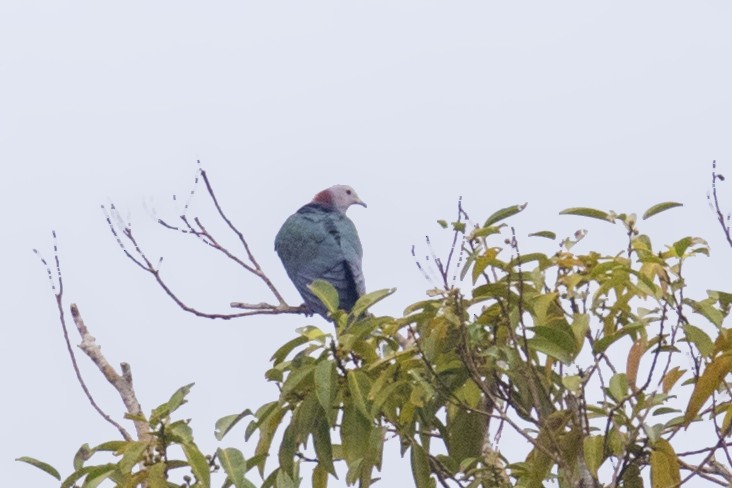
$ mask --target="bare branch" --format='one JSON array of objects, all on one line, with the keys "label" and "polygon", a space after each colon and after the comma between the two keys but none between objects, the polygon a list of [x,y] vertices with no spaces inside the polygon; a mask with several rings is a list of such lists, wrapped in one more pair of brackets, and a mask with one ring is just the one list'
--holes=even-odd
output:
[{"label": "bare branch", "polygon": [[[96,344],[95,338],[91,336],[81,316],[76,304],[71,304],[70,309],[74,322],[82,340],[80,348],[94,363],[107,380],[118,392],[126,408],[127,412],[132,416],[139,440],[146,440],[150,438],[149,425],[144,421],[139,419],[143,413],[132,386],[130,366],[126,363],[121,364],[122,375],[118,374],[102,353],[100,346]],[[129,440],[129,436],[124,437]]]},{"label": "bare branch", "polygon": [[195,192],[195,186],[198,182],[197,176],[184,210],[184,214],[179,217],[183,224],[182,226],[173,225],[160,218],[156,221],[165,228],[195,237],[207,246],[221,253],[250,273],[262,280],[278,302],[276,304],[266,303],[251,304],[239,302],[231,302],[230,307],[246,311],[240,312],[213,313],[200,310],[190,305],[178,296],[162,276],[159,266],[162,261],[162,256],[155,265],[142,249],[133,233],[131,226],[123,221],[113,203],[109,208],[102,206],[109,228],[126,257],[147,273],[151,274],[163,291],[182,309],[199,317],[228,320],[252,315],[309,314],[308,309],[302,306],[289,306],[268,277],[264,272],[251,251],[243,233],[238,230],[224,212],[218,200],[207,175],[202,168],[197,171],[204,182],[208,193],[220,217],[236,235],[244,249],[246,257],[240,257],[219,242],[198,217],[190,218],[185,214],[189,207],[189,203]]},{"label": "bare branch", "polygon": [[[56,270],[56,275],[58,286],[55,285],[50,267],[46,261],[37,250],[33,250],[40,258],[42,262],[46,267],[51,286],[54,293],[65,342],[72,364],[77,379],[84,393],[92,406],[102,418],[115,427],[120,433],[125,440],[132,440],[132,438],[126,430],[108,414],[102,410],[93,397],[81,374],[69,336],[64,309],[63,300],[63,281],[61,272],[60,261],[56,239],[56,234],[54,230],[52,233],[54,242],[53,247]],[[78,311],[73,304],[71,309],[75,322]],[[82,346],[85,341],[84,336],[82,333]],[[140,432],[138,429],[138,436]]]},{"label": "bare branch", "polygon": [[263,271],[251,251],[247,242],[242,233],[238,230],[224,213],[213,190],[205,171],[201,169],[201,173],[208,192],[219,214],[233,232],[237,235],[245,250],[249,260],[256,270],[255,274],[263,280],[281,305],[285,304],[284,299]]},{"label": "bare branch", "polygon": [[724,176],[716,172],[716,159],[712,163],[712,189],[711,198],[709,194],[707,197],[721,227],[724,235],[729,245],[732,247],[732,233],[730,225],[730,216],[729,214],[725,216],[721,209],[718,197],[716,181],[725,181]]}]

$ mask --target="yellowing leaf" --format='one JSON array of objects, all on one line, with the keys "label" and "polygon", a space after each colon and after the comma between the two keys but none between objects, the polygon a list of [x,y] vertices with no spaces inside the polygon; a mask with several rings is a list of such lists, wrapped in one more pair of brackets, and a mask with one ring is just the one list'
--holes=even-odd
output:
[{"label": "yellowing leaf", "polygon": [[653,447],[650,458],[651,472],[651,484],[653,488],[677,488],[680,484],[680,469],[678,459],[671,445],[665,439],[659,439]]},{"label": "yellowing leaf", "polygon": [[639,366],[640,360],[647,348],[647,341],[644,335],[643,337],[634,343],[631,347],[628,355],[626,369],[626,374],[629,385],[634,389],[636,388],[637,375]]},{"label": "yellowing leaf", "polygon": [[729,428],[732,421],[732,404],[730,404],[726,409],[725,416],[723,420],[722,427],[722,432],[727,432]]},{"label": "yellowing leaf", "polygon": [[662,384],[662,389],[664,394],[667,394],[678,380],[686,371],[681,369],[677,366],[667,372],[663,379]]},{"label": "yellowing leaf", "polygon": [[726,355],[715,357],[708,365],[698,380],[692,393],[684,416],[684,423],[687,427],[697,415],[704,404],[720,384],[732,367],[732,356]]}]

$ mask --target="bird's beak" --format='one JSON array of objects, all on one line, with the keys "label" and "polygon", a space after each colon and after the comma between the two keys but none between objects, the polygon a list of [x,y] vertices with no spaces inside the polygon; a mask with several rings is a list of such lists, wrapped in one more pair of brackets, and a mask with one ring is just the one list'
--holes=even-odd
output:
[{"label": "bird's beak", "polygon": [[355,202],[354,202],[355,204],[360,205],[366,208],[367,208],[367,204],[366,203],[359,199]]}]

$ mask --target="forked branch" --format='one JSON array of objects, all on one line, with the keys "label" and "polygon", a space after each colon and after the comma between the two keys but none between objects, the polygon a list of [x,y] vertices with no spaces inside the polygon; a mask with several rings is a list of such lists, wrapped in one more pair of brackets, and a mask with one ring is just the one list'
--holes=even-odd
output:
[{"label": "forked branch", "polygon": [[244,235],[225,213],[216,195],[205,170],[200,167],[190,196],[193,196],[200,176],[206,188],[207,193],[219,216],[236,236],[243,249],[243,257],[221,244],[199,217],[189,217],[186,213],[190,204],[186,203],[183,214],[179,218],[182,225],[175,225],[158,218],[158,223],[166,229],[194,237],[204,245],[217,251],[263,282],[275,299],[276,303],[252,303],[234,302],[230,303],[230,308],[244,310],[240,312],[206,312],[190,305],[178,296],[161,274],[160,267],[162,257],[153,262],[143,250],[136,238],[129,223],[125,223],[114,204],[108,207],[102,206],[109,228],[126,257],[132,261],[145,272],[149,273],[168,296],[182,309],[197,316],[212,319],[222,319],[226,320],[253,315],[302,314],[307,314],[307,309],[302,306],[289,306],[255,258]]},{"label": "forked branch", "polygon": [[[102,353],[94,338],[87,329],[76,305],[72,303],[70,310],[75,324],[81,338],[81,343],[78,347],[91,359],[112,386],[117,390],[125,405],[128,414],[133,417],[138,440],[146,440],[150,437],[148,424],[142,420],[142,411],[132,385],[132,379],[130,367],[127,363],[121,363],[122,374],[118,374]],[[132,440],[131,436],[126,429],[104,412],[95,400],[81,374],[68,331],[63,300],[63,281],[55,232],[53,232],[54,245],[53,246],[56,281],[50,266],[37,250],[33,249],[47,270],[49,280],[57,303],[59,318],[67,348],[77,380],[93,408],[97,411],[102,418],[116,428],[125,440]]]}]

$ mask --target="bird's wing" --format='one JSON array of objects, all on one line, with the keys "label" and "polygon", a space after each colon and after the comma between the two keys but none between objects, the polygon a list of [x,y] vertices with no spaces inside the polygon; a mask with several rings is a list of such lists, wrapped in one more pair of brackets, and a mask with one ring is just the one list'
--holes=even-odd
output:
[{"label": "bird's wing", "polygon": [[317,313],[326,314],[323,306],[307,287],[313,280],[322,279],[331,283],[339,294],[341,308],[349,310],[365,289],[361,263],[362,250],[355,227],[349,219],[340,213],[321,211],[306,206],[287,220],[275,239],[275,247],[289,276],[309,307]]},{"label": "bird's wing", "polygon": [[365,294],[365,281],[362,269],[362,260],[363,252],[361,243],[355,226],[351,220],[343,214],[341,218],[336,220],[335,225],[336,231],[339,236],[339,243],[347,269],[351,275],[356,292],[358,296]]}]

